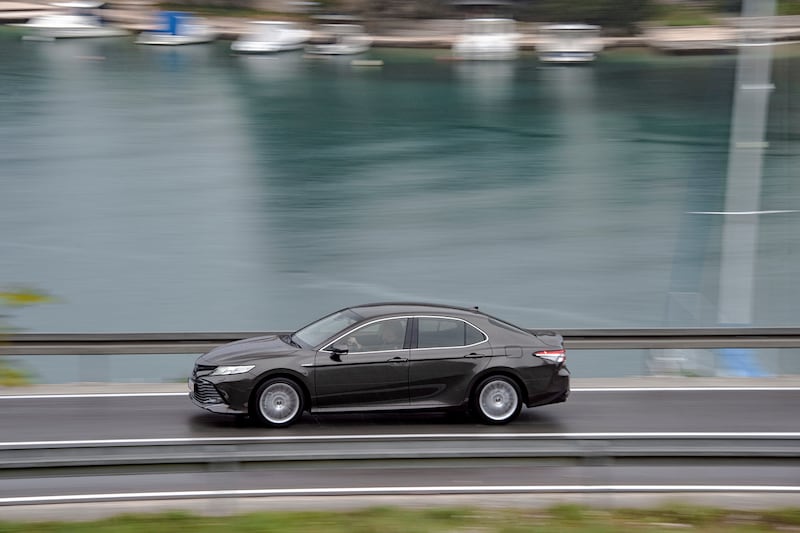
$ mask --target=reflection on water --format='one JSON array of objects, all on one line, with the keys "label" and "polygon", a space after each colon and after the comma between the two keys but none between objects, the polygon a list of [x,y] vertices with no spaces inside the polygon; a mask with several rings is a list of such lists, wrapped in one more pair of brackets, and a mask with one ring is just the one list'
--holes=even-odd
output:
[{"label": "reflection on water", "polygon": [[237,65],[243,68],[254,83],[263,84],[264,89],[274,88],[268,84],[279,82],[288,82],[302,75],[307,65],[307,60],[303,59],[301,51],[287,53],[263,55],[236,55],[231,58]]},{"label": "reflection on water", "polygon": [[[348,61],[306,60],[301,53],[267,57],[232,57],[224,43],[168,50],[136,46],[128,39],[47,43],[22,42],[2,34],[0,133],[2,180],[0,199],[0,282],[33,284],[60,297],[61,303],[21,310],[14,322],[36,331],[235,330],[290,329],[341,306],[372,300],[429,300],[477,306],[531,327],[620,327],[716,324],[719,222],[689,213],[720,209],[726,164],[734,58],[668,58],[627,51],[608,54],[591,66],[543,68],[526,55],[514,62],[438,63],[430,51],[372,50],[371,57],[383,59],[383,68],[354,68]],[[800,244],[795,219],[786,216],[762,224],[756,276],[756,325],[795,325]],[[800,205],[797,114],[791,90],[796,84],[798,55],[785,54],[776,60],[775,93],[765,168],[765,207],[792,209]]]},{"label": "reflection on water", "polygon": [[455,67],[459,80],[459,90],[469,98],[474,98],[476,105],[485,105],[495,103],[502,103],[506,101],[513,95],[514,85],[514,73],[516,66],[516,61],[487,60],[489,61],[460,61],[456,63]]}]

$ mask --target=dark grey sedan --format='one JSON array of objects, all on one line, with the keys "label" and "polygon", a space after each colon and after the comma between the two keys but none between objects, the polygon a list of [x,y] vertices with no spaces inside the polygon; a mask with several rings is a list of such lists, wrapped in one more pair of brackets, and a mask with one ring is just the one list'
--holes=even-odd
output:
[{"label": "dark grey sedan", "polygon": [[474,309],[415,303],[380,303],[342,309],[308,325],[290,335],[250,338],[221,346],[198,358],[190,380],[190,397],[196,405],[216,413],[249,415],[265,425],[282,428],[297,421],[305,411],[315,413],[467,409],[486,424],[505,424],[517,417],[523,404],[529,407],[566,401],[569,394],[569,374],[562,337],[553,331],[528,331]]}]

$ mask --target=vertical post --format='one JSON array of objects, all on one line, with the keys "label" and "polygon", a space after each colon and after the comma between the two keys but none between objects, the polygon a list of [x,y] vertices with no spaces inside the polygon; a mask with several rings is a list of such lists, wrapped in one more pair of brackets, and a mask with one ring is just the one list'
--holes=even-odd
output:
[{"label": "vertical post", "polygon": [[[767,144],[764,140],[768,111],[769,95],[773,88],[770,80],[772,51],[769,33],[771,19],[775,13],[775,0],[744,0],[740,28],[741,33],[738,57],[728,167],[725,204],[723,216],[721,262],[719,284],[718,321],[721,325],[750,325],[753,320],[754,280],[759,217],[763,154]],[[754,360],[751,350],[739,349],[722,349],[720,353],[727,373],[739,376],[758,376],[763,374]]]},{"label": "vertical post", "polygon": [[722,236],[722,245],[719,287],[718,320],[720,324],[750,325],[753,318],[754,277],[763,157],[769,95],[773,87],[770,81],[772,52],[769,31],[771,17],[775,15],[775,0],[743,0],[741,36],[739,47],[730,144]]}]

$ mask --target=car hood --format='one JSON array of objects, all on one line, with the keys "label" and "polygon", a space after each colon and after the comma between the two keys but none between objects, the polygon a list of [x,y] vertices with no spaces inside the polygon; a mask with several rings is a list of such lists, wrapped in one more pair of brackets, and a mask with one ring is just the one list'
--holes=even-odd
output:
[{"label": "car hood", "polygon": [[213,365],[233,364],[251,361],[255,358],[265,358],[273,356],[283,356],[295,352],[299,348],[284,342],[279,336],[274,335],[244,339],[220,346],[201,356],[197,362],[202,364]]}]

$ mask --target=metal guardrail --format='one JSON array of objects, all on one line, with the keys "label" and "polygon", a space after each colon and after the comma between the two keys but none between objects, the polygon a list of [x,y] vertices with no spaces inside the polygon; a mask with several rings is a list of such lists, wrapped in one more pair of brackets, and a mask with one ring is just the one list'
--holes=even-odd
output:
[{"label": "metal guardrail", "polygon": [[[180,354],[203,353],[219,345],[246,338],[264,335],[283,334],[289,332],[235,332],[171,333],[102,333],[98,334],[20,333],[0,336],[0,355],[49,355]],[[563,329],[555,330],[564,336],[566,349],[676,349],[737,348],[800,348],[800,328],[655,328],[651,329]]]},{"label": "metal guardrail", "polygon": [[310,440],[292,437],[177,439],[152,440],[78,441],[0,444],[0,470],[42,468],[88,468],[92,467],[195,464],[216,465],[236,463],[294,461],[394,461],[450,459],[467,460],[524,458],[529,460],[580,462],[623,460],[645,462],[674,459],[684,462],[689,460],[706,461],[800,461],[800,433],[739,435],[711,434],[685,435],[625,435],[605,434],[581,436],[537,434],[457,435],[392,435],[367,437],[338,435]]},{"label": "metal guardrail", "polygon": [[558,331],[564,336],[566,348],[583,349],[691,349],[720,348],[793,348],[800,347],[800,328],[655,328],[653,329],[567,329]]}]

